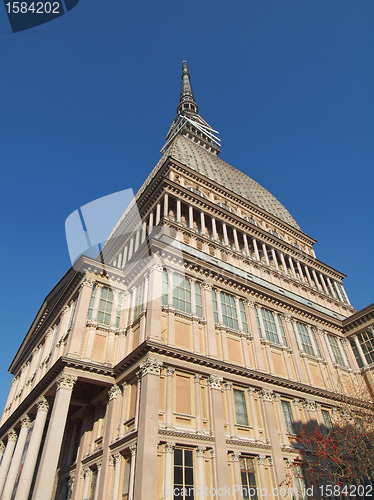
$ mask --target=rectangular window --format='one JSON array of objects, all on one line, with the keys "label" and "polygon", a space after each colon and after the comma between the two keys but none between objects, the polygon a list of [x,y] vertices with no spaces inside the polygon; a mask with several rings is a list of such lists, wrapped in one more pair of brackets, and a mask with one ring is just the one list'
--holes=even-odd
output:
[{"label": "rectangular window", "polygon": [[282,409],[284,417],[286,428],[287,433],[294,434],[296,434],[296,428],[294,420],[290,401],[281,401]]},{"label": "rectangular window", "polygon": [[294,466],[293,464],[293,469],[295,481],[295,485],[297,489],[299,498],[299,500],[305,500],[306,496],[305,498],[304,492],[306,491],[306,484],[305,479],[304,472],[301,465],[295,464]]},{"label": "rectangular window", "polygon": [[222,312],[222,316],[223,324],[229,328],[236,330],[239,330],[239,328],[237,316],[236,305],[234,297],[221,291],[220,295]]},{"label": "rectangular window", "polygon": [[133,320],[137,319],[144,308],[144,292],[145,284],[144,279],[136,288],[135,304],[134,311]]},{"label": "rectangular window", "polygon": [[248,425],[248,420],[246,404],[244,391],[233,389],[235,407],[236,421],[238,425]]},{"label": "rectangular window", "polygon": [[214,319],[215,323],[219,323],[218,311],[217,296],[215,289],[212,289],[212,295],[213,307]]},{"label": "rectangular window", "polygon": [[105,287],[101,290],[101,295],[100,299],[97,319],[98,323],[106,325],[110,325],[110,321],[113,304],[113,291]]},{"label": "rectangular window", "polygon": [[301,342],[302,347],[302,351],[309,355],[314,356],[316,355],[314,351],[313,345],[307,328],[306,325],[302,324],[303,323],[295,322],[296,326]]},{"label": "rectangular window", "polygon": [[347,367],[342,350],[343,348],[340,341],[336,336],[328,335],[329,342],[335,359],[334,360],[336,364],[342,367]]},{"label": "rectangular window", "polygon": [[96,295],[96,291],[97,291],[96,285],[94,285],[92,291],[91,296],[88,313],[88,319],[89,321],[92,317],[94,305]]},{"label": "rectangular window", "polygon": [[199,282],[195,282],[195,293],[196,311],[196,315],[201,318],[202,318],[202,295],[201,286]]},{"label": "rectangular window", "polygon": [[190,283],[189,279],[178,274],[174,272],[173,277],[173,307],[177,310],[191,314],[191,290]]},{"label": "rectangular window", "polygon": [[248,333],[248,328],[245,311],[244,301],[240,299],[239,302],[239,306],[242,323],[244,333]]},{"label": "rectangular window", "polygon": [[261,308],[261,312],[266,338],[271,342],[276,344],[280,344],[278,335],[275,321],[274,316],[272,312],[265,309]]},{"label": "rectangular window", "polygon": [[194,499],[194,485],[193,462],[193,451],[188,449],[182,449],[176,448],[174,451],[174,490],[175,494],[174,498],[181,500],[190,500]]},{"label": "rectangular window", "polygon": [[258,500],[255,473],[254,459],[250,458],[240,458],[240,467],[242,487],[243,487],[242,491],[243,499],[247,500],[252,499]]},{"label": "rectangular window", "polygon": [[329,430],[332,428],[332,423],[330,414],[328,410],[326,410],[322,409],[321,411],[323,419],[324,425],[328,431]]}]

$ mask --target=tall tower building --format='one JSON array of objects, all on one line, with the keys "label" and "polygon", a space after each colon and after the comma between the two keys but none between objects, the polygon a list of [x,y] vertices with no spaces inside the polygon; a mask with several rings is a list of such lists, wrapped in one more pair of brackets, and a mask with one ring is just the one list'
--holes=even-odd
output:
[{"label": "tall tower building", "polygon": [[[291,442],[298,429],[312,421],[325,426],[343,397],[359,398],[359,391],[372,389],[374,304],[357,313],[351,306],[343,286],[344,274],[317,259],[313,249],[314,239],[304,233],[285,207],[260,184],[219,158],[220,144],[216,131],[201,117],[191,87],[188,66],[183,62],[181,94],[176,117],[171,126],[160,159],[113,230],[98,260],[82,255],[44,300],[9,369],[14,376],[1,423],[0,495],[2,500],[146,500],[249,498],[241,487],[251,488],[253,499],[281,499],[273,490],[285,479],[287,462],[297,457]],[[297,480],[295,498],[303,499],[301,478]]]}]

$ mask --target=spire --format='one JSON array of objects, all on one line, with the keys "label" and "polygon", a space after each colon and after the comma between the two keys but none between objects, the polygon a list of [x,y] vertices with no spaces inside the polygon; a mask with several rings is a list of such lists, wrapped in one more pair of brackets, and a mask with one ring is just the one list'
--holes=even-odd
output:
[{"label": "spire", "polygon": [[218,132],[213,129],[199,114],[199,110],[195,101],[190,81],[190,75],[188,69],[187,62],[183,60],[182,75],[182,81],[179,105],[177,109],[177,116],[174,120],[166,136],[166,142],[161,150],[164,154],[176,137],[181,135],[202,147],[214,155],[218,155],[220,151],[220,140],[217,136]]},{"label": "spire", "polygon": [[182,75],[181,74],[182,81],[180,99],[177,111],[178,115],[183,114],[186,109],[190,112],[198,113],[198,107],[195,101],[190,81],[190,75],[188,69],[187,62],[183,60]]}]

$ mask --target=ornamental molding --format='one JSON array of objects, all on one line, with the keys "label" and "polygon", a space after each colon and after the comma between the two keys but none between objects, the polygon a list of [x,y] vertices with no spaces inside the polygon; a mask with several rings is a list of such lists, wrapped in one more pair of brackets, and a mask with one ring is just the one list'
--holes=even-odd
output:
[{"label": "ornamental molding", "polygon": [[18,437],[16,431],[15,433],[14,429],[11,429],[7,434],[8,439],[8,443],[10,441],[17,441]]},{"label": "ornamental molding", "polygon": [[147,358],[144,363],[140,363],[140,370],[136,373],[139,373],[139,378],[141,378],[148,374],[160,375],[163,364],[163,362],[153,358]]},{"label": "ornamental molding", "polygon": [[272,395],[273,397],[273,392],[271,389],[263,388],[259,390],[259,395],[262,400],[268,402],[272,402],[273,400]]},{"label": "ornamental molding", "polygon": [[78,378],[78,377],[63,373],[62,373],[57,377],[56,381],[57,385],[57,392],[61,389],[65,389],[72,390]]},{"label": "ornamental molding", "polygon": [[28,428],[30,427],[31,423],[31,421],[27,414],[21,417],[21,428],[25,427]]},{"label": "ornamental molding", "polygon": [[305,399],[303,402],[303,407],[308,411],[316,411],[316,406],[315,401],[314,401],[310,399]]},{"label": "ornamental molding", "polygon": [[38,413],[40,411],[49,411],[49,405],[45,397],[44,396],[40,396],[37,402],[38,409]]},{"label": "ornamental molding", "polygon": [[165,453],[173,453],[175,447],[175,443],[173,442],[166,442],[164,445],[164,449]]},{"label": "ornamental molding", "polygon": [[210,375],[207,380],[207,383],[210,388],[213,389],[221,390],[221,384],[224,378],[216,375]]},{"label": "ornamental molding", "polygon": [[119,386],[117,384],[113,384],[115,385],[112,385],[108,392],[109,401],[111,401],[121,394],[121,390]]},{"label": "ornamental molding", "polygon": [[209,435],[201,434],[197,434],[193,432],[180,431],[176,429],[163,429],[159,427],[158,434],[164,436],[168,436],[171,438],[175,438],[182,439],[180,438],[191,439],[201,441],[214,442],[214,437]]}]

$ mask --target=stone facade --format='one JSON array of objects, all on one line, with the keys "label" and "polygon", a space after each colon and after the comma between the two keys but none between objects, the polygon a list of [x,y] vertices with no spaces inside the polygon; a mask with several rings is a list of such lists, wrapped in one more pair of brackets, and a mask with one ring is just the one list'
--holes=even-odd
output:
[{"label": "stone facade", "polygon": [[[216,134],[200,116],[190,85],[188,70],[184,63],[178,115],[169,132],[163,156],[121,218],[103,250],[103,262],[82,256],[49,294],[9,369],[14,376],[1,423],[0,497],[4,500],[41,500],[114,500],[173,499],[172,489],[195,488],[195,499],[214,498],[214,490],[225,493],[218,498],[243,498],[235,488],[244,484],[263,489],[258,498],[281,498],[272,492],[285,478],[285,464],[297,456],[291,445],[295,431],[312,420],[322,427],[344,397],[363,397],[372,390],[374,305],[357,313],[351,306],[342,285],[344,275],[316,258],[313,248],[314,240],[305,234],[284,207],[261,186],[217,157],[220,149]],[[141,223],[134,227],[136,209],[140,213]]]}]

